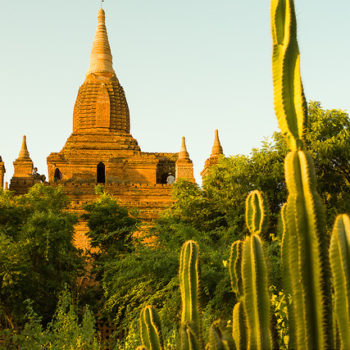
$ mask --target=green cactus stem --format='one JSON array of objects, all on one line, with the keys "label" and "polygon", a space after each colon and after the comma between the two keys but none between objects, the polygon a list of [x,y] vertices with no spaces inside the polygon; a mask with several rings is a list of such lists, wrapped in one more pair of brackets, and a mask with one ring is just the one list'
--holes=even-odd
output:
[{"label": "green cactus stem", "polygon": [[236,348],[240,350],[243,349],[247,349],[247,333],[246,318],[242,300],[235,305],[233,310],[232,331],[232,336],[234,340]]},{"label": "green cactus stem", "polygon": [[180,331],[180,350],[200,350],[204,347],[201,346],[195,333],[187,321],[186,323],[181,324]]},{"label": "green cactus stem", "polygon": [[[199,248],[197,243],[191,240],[189,240],[182,245],[180,256],[180,260],[179,279],[182,304],[181,319],[181,324],[187,324],[186,329],[190,327],[202,349],[203,345],[201,329],[201,315],[199,303],[199,273],[198,268],[199,252]],[[188,332],[185,333],[189,336]]]},{"label": "green cactus stem", "polygon": [[246,224],[251,234],[262,234],[266,233],[268,226],[268,204],[261,191],[257,190],[250,192],[246,199],[246,213],[245,211]]},{"label": "green cactus stem", "polygon": [[[296,241],[295,231],[291,231],[288,235],[287,232],[287,202],[282,207],[281,211],[282,227],[281,255],[281,264],[283,280],[283,283],[286,294],[291,295],[292,293],[290,263],[290,258],[293,254],[297,254],[297,239]],[[290,349],[295,349],[295,331],[293,328],[294,324],[295,324],[294,309],[290,303],[287,303],[288,312],[289,346]],[[293,235],[293,241],[291,238]]]},{"label": "green cactus stem", "polygon": [[140,333],[143,346],[148,350],[161,350],[163,347],[161,332],[160,320],[158,315],[155,309],[151,306],[147,306],[141,311],[140,318]]},{"label": "green cactus stem", "polygon": [[282,253],[285,285],[287,292],[291,294],[293,311],[291,312],[290,323],[291,340],[297,349],[333,349],[331,296],[329,264],[327,248],[328,243],[323,206],[316,190],[316,179],[312,157],[305,151],[294,151],[287,155],[285,161],[285,172],[287,188],[289,193],[286,206],[283,213],[285,224]]},{"label": "green cactus stem", "polygon": [[243,242],[239,240],[237,241],[236,241],[231,245],[229,263],[229,271],[231,283],[231,286],[233,291],[236,295],[237,298],[241,298],[243,294],[242,278],[241,274],[241,270],[242,252]]},{"label": "green cactus stem", "polygon": [[275,111],[281,131],[286,137],[287,142],[291,150],[296,150],[302,147],[302,140],[307,118],[307,106],[300,74],[300,57],[297,39],[296,20],[293,0],[271,0],[271,26],[273,46],[272,70],[273,74],[274,99]]},{"label": "green cactus stem", "polygon": [[334,286],[335,302],[335,314],[339,331],[340,338],[342,349],[350,349],[350,220],[348,215],[345,214],[337,216],[332,233],[330,247],[329,251],[332,275]]},{"label": "green cactus stem", "polygon": [[270,328],[271,321],[270,312],[270,302],[268,289],[267,270],[262,244],[258,235],[253,235],[245,239],[243,248],[242,271],[242,275],[244,295],[243,299],[244,303],[245,314],[247,319],[248,339],[248,344],[247,349],[256,349],[267,350],[272,349],[272,338]]},{"label": "green cactus stem", "polygon": [[208,346],[209,350],[235,350],[236,348],[231,335],[225,330],[222,330],[222,326],[220,325],[220,321],[215,321],[211,326],[209,330],[209,341]]}]

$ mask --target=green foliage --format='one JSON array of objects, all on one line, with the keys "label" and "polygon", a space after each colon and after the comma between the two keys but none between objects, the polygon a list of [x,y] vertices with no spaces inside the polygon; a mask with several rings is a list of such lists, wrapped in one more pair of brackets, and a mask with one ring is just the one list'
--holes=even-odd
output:
[{"label": "green foliage", "polygon": [[40,350],[52,349],[59,350],[73,349],[76,350],[97,350],[101,348],[98,343],[96,333],[94,328],[95,322],[93,315],[86,306],[81,322],[79,322],[76,305],[74,305],[71,295],[66,288],[60,295],[58,304],[52,321],[48,324],[46,329],[43,328],[41,318],[33,311],[33,302],[27,302],[26,322],[23,330],[17,334],[14,333],[5,335],[5,345],[7,349]]},{"label": "green foliage", "polygon": [[137,220],[130,216],[127,209],[119,205],[116,200],[106,193],[102,193],[98,199],[95,202],[84,205],[84,209],[87,213],[83,214],[82,218],[88,222],[89,231],[87,234],[90,239],[91,247],[98,248],[98,252],[95,254],[95,258],[108,254],[109,255],[115,255],[121,253],[130,251],[132,238],[132,234],[136,229]]},{"label": "green foliage", "polygon": [[132,237],[137,228],[138,220],[130,215],[127,209],[119,205],[115,199],[103,191],[103,187],[97,186],[96,193],[101,194],[96,201],[83,206],[86,212],[81,216],[87,223],[89,230],[86,235],[90,238],[91,248],[90,253],[91,257],[90,261],[91,267],[91,271],[87,271],[86,278],[90,275],[93,280],[101,283],[91,283],[84,296],[84,301],[94,306],[94,311],[100,310],[103,306],[104,301],[103,294],[103,282],[105,275],[109,271],[109,267],[114,264],[114,262],[122,260],[124,256],[133,250]]},{"label": "green foliage", "polygon": [[288,350],[289,338],[289,334],[288,311],[288,307],[291,302],[291,298],[282,291],[277,291],[274,286],[270,286],[270,290],[272,311],[274,315],[276,321],[274,325],[278,338],[278,348],[284,350]]},{"label": "green foliage", "polygon": [[73,245],[73,239],[74,225],[77,220],[75,216],[66,211],[68,200],[61,187],[55,188],[38,184],[31,188],[27,195],[15,196],[9,191],[0,191],[0,319],[3,327],[18,328],[23,324],[23,317],[25,313],[25,299],[31,299],[34,303],[34,309],[43,319],[44,324],[51,318],[57,303],[57,294],[67,284],[73,287],[82,265],[82,260],[79,252]]},{"label": "green foliage", "polygon": [[335,222],[332,234],[330,246],[330,259],[334,288],[334,303],[336,320],[339,331],[342,349],[350,348],[350,220],[348,215],[344,214],[338,216]]}]

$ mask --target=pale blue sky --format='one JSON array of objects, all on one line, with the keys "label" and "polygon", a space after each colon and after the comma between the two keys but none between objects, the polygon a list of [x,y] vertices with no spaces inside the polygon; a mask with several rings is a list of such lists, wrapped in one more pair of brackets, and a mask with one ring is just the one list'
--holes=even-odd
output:
[{"label": "pale blue sky", "polygon": [[[259,145],[264,136],[270,136],[277,128],[273,108],[271,73],[271,46],[269,16],[269,1],[200,0],[106,0],[104,5],[115,70],[125,90],[131,113],[131,131],[143,151],[176,152],[180,149],[181,136],[185,136],[189,153],[194,165],[196,180],[200,182],[199,174],[211,150],[215,128],[219,129],[221,141],[226,155],[246,153]],[[10,181],[13,171],[12,163],[18,155],[22,135],[26,134],[31,156],[40,173],[47,173],[46,158],[51,152],[60,151],[72,130],[72,112],[79,86],[83,83],[89,64],[89,57],[96,26],[99,2],[92,0],[25,0],[11,1],[0,0],[0,154],[6,163],[6,180]],[[348,111],[350,106],[350,20],[350,2],[343,0],[326,1],[322,0],[296,1],[302,74],[307,99],[319,100],[325,108],[340,108]]]}]

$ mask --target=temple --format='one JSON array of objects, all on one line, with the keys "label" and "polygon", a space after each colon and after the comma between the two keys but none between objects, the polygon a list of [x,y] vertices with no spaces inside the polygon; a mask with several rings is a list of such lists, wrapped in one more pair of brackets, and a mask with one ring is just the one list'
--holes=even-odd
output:
[{"label": "temple", "polygon": [[[162,211],[172,203],[171,192],[172,183],[181,178],[195,183],[193,173],[193,165],[186,147],[185,138],[182,138],[180,153],[155,153],[143,152],[137,142],[130,132],[130,118],[128,105],[124,90],[119,81],[115,72],[105,22],[105,12],[101,8],[98,13],[98,24],[92,48],[89,67],[85,79],[78,92],[73,113],[73,129],[61,151],[52,153],[47,157],[48,173],[48,184],[53,186],[62,185],[71,200],[71,209],[80,213],[84,204],[96,199],[95,188],[96,184],[102,184],[106,191],[117,198],[120,204],[132,208],[138,208],[140,219],[149,222],[158,217]],[[37,182],[46,180],[37,174],[29,154],[24,136],[20,153],[14,164],[15,171],[9,188],[19,194],[25,193]],[[219,156],[223,151],[216,131],[212,154],[205,164],[202,176],[206,175],[210,167],[217,162]],[[79,246],[85,247],[84,234],[87,229],[85,223],[80,222],[76,229]],[[0,183],[3,188],[5,167],[0,157]]]}]

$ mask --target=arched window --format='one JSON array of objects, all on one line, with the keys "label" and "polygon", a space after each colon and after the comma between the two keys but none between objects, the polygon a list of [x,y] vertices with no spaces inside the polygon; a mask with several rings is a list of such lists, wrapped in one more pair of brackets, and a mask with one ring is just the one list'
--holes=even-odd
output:
[{"label": "arched window", "polygon": [[97,166],[97,183],[105,183],[105,166],[101,161]]},{"label": "arched window", "polygon": [[55,169],[54,178],[54,182],[56,182],[62,179],[62,174],[58,168]]}]

